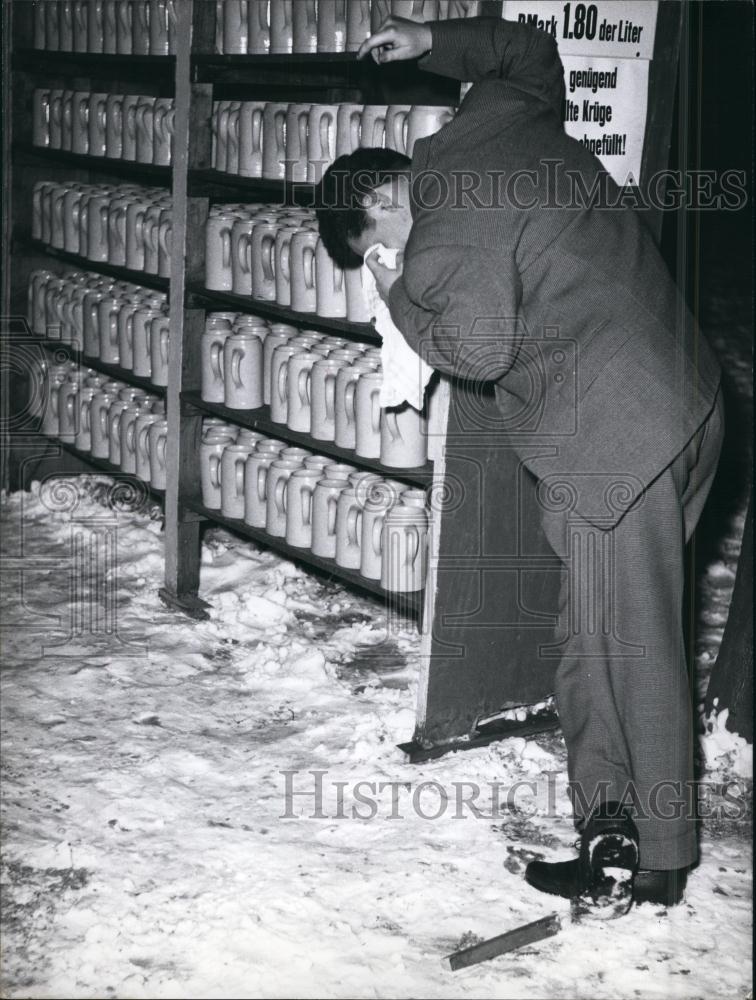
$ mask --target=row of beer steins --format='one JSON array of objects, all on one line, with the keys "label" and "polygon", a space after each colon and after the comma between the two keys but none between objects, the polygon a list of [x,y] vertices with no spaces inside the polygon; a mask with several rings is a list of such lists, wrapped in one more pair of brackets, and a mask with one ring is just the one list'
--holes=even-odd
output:
[{"label": "row of beer steins", "polygon": [[317,222],[309,210],[295,207],[265,204],[216,204],[210,210],[206,226],[206,287],[213,290],[228,291],[304,313],[315,314],[325,318],[345,318],[354,323],[368,323],[371,318],[363,288],[362,268],[341,269],[332,259],[319,235]]},{"label": "row of beer steins", "polygon": [[176,54],[177,0],[33,0],[33,48],[53,51],[131,55],[161,55]]},{"label": "row of beer steins", "polygon": [[80,256],[94,262],[102,262],[164,277],[169,277],[172,234],[172,198],[163,188],[151,188],[134,185],[95,185],[69,181],[61,182],[41,181],[34,184],[32,211],[32,236],[52,246]]},{"label": "row of beer steins", "polygon": [[337,157],[367,146],[389,148],[411,157],[417,139],[432,135],[455,116],[455,108],[451,106],[347,103],[332,104],[221,100],[213,103],[213,139],[212,162],[215,170],[245,177],[317,183],[325,170]]},{"label": "row of beer steins", "polygon": [[420,21],[471,16],[480,10],[477,0],[363,0],[218,0],[216,7],[216,51],[225,54],[326,53],[356,51],[367,37],[378,29],[389,15]]},{"label": "row of beer steins", "polygon": [[425,491],[287,443],[252,430],[242,429],[219,418],[207,418],[203,423],[200,456],[201,497],[204,506],[286,541],[292,547],[310,550],[314,555],[335,561],[341,567],[359,572],[368,579],[379,580],[384,589],[399,592],[414,592],[424,587],[429,521]]},{"label": "row of beer steins", "polygon": [[52,149],[59,149],[79,154],[120,159],[146,164],[167,166],[171,164],[175,127],[174,99],[143,95],[129,95],[101,92],[77,91],[55,88],[38,88],[33,91],[32,112],[32,145]]},{"label": "row of beer steins", "polygon": [[250,410],[269,405],[270,419],[294,432],[311,436],[314,441],[334,442],[339,448],[354,452],[357,457],[375,459],[388,468],[417,468],[427,461],[427,417],[409,406],[382,408],[379,403],[382,376],[380,347],[328,335],[315,330],[301,330],[284,323],[269,323],[254,315],[217,312],[207,314],[201,347],[202,397],[206,402],[221,403],[229,409]]},{"label": "row of beer steins", "polygon": [[167,425],[164,401],[158,396],[78,364],[74,360],[58,361],[52,353],[46,351],[38,366],[35,382],[42,389],[35,397],[35,411],[41,418],[41,431],[48,436],[57,438],[98,459],[106,460],[126,473],[135,475],[158,490],[166,489],[166,451]]},{"label": "row of beer steins", "polygon": [[44,269],[31,271],[28,288],[28,321],[32,332],[49,340],[58,340],[80,352],[85,356],[122,369],[159,387],[166,387],[168,379],[169,322],[167,296],[163,293],[94,273],[73,271],[60,275]]}]

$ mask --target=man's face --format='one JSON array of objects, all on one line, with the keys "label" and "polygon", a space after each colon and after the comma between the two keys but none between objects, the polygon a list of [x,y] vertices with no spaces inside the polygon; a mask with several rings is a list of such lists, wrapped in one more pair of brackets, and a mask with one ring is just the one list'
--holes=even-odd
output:
[{"label": "man's face", "polygon": [[378,242],[390,249],[404,249],[408,239],[412,225],[409,197],[409,183],[405,177],[400,177],[392,182],[375,189],[373,199],[366,206],[366,213],[371,225],[358,237],[349,240],[350,249],[362,258],[368,248]]}]

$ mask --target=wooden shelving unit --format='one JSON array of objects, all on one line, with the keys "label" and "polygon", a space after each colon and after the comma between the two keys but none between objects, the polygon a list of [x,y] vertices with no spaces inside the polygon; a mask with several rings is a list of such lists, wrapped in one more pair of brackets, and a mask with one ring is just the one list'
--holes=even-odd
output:
[{"label": "wooden shelving unit", "polygon": [[[204,284],[204,229],[210,204],[229,200],[313,205],[314,185],[229,175],[212,169],[209,123],[214,99],[384,103],[454,103],[458,96],[458,84],[408,67],[381,68],[350,53],[248,56],[220,55],[214,52],[216,4],[213,0],[184,0],[177,5],[176,56],[140,56],[40,51],[28,47],[32,35],[31,4],[11,3],[13,46],[10,62],[15,109],[12,132],[13,213],[10,295],[14,313],[25,315],[28,275],[33,268],[46,267],[59,273],[70,267],[99,273],[169,293],[170,317],[169,385],[164,389],[125,370],[82,355],[71,344],[30,335],[29,342],[65,354],[85,366],[165,397],[168,422],[168,487],[164,496],[166,524],[166,563],[164,599],[190,613],[203,615],[203,604],[199,598],[200,531],[203,523],[217,523],[381,599],[410,614],[418,614],[423,594],[389,595],[377,583],[297,548],[203,507],[198,493],[198,452],[203,418],[211,414],[416,487],[429,486],[434,475],[431,462],[418,469],[393,469],[270,421],[268,409],[237,411],[202,401],[199,345],[207,311],[229,309],[373,344],[381,342],[372,325],[302,313],[240,295],[207,289]],[[173,196],[173,247],[170,278],[90,260],[32,239],[28,234],[33,184],[44,179],[129,182],[165,187]],[[176,116],[173,164],[167,167],[86,155],[32,145],[29,107],[36,86],[174,97]],[[100,470],[116,474],[117,469],[59,441],[61,450]]]}]

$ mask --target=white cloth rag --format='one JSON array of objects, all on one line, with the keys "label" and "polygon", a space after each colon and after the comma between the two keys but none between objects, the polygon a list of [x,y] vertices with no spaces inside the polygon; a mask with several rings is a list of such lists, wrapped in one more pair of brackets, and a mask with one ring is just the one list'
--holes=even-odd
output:
[{"label": "white cloth rag", "polygon": [[419,412],[423,409],[424,393],[433,370],[409,345],[392,320],[388,306],[379,294],[373,274],[365,262],[370,255],[377,251],[378,262],[391,269],[396,269],[398,249],[389,249],[379,242],[371,246],[364,255],[362,269],[362,286],[369,312],[374,319],[376,330],[382,338],[381,359],[383,370],[383,379],[378,403],[382,407],[395,407],[407,402]]}]

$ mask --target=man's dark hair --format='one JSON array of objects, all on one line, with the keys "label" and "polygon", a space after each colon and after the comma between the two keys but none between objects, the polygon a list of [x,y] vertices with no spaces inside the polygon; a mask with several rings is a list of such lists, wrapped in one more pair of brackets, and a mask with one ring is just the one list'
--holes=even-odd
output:
[{"label": "man's dark hair", "polygon": [[316,190],[315,203],[320,235],[329,254],[340,267],[356,267],[362,263],[361,258],[350,249],[347,242],[348,238],[358,238],[372,224],[365,210],[375,189],[403,175],[409,176],[411,160],[402,153],[385,148],[365,147],[337,158],[325,172]]}]

